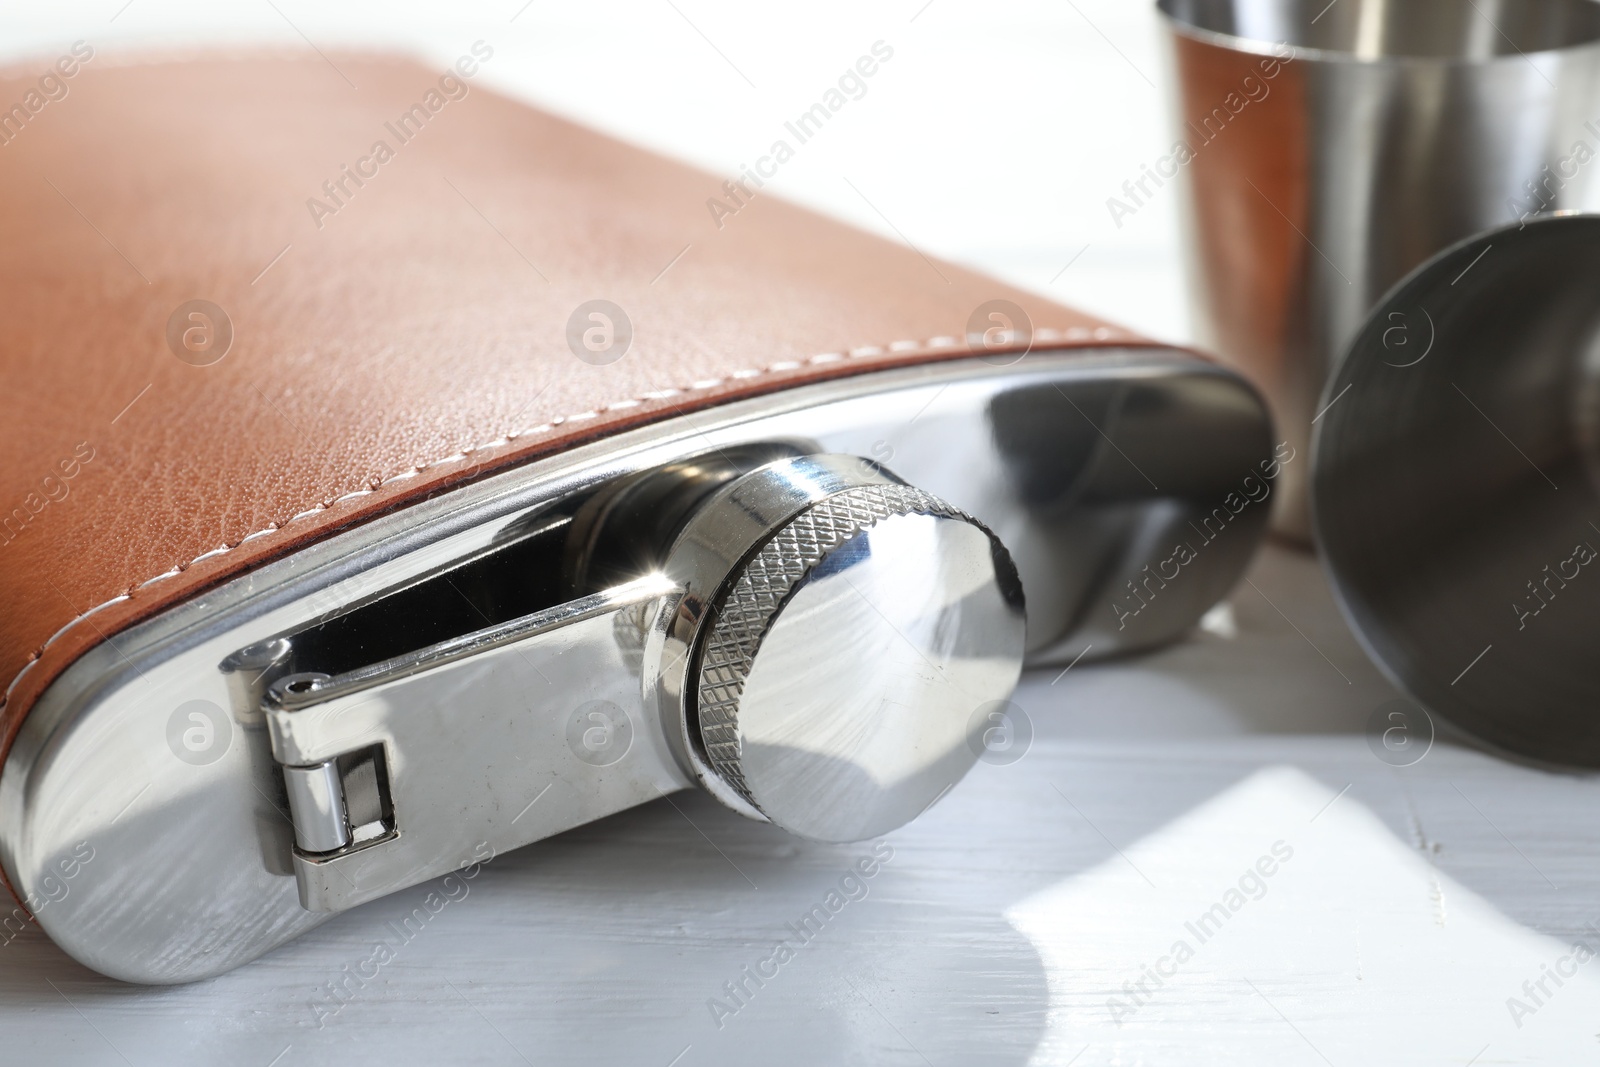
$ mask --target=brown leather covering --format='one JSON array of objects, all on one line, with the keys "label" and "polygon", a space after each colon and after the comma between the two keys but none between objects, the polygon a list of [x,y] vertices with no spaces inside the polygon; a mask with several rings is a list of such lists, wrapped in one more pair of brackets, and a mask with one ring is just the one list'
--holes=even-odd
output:
[{"label": "brown leather covering", "polygon": [[[1196,200],[1207,205],[1207,211],[1195,213],[1197,251],[1205,257],[1197,281],[1215,292],[1204,294],[1216,308],[1217,330],[1230,342],[1225,357],[1235,357],[1269,392],[1280,387],[1284,349],[1295,341],[1291,335],[1297,311],[1287,295],[1305,272],[1305,259],[1317,255],[1291,221],[1308,217],[1305,69],[1301,64],[1266,55],[1243,52],[1180,34],[1176,35],[1176,76],[1180,84],[1182,137],[1195,153],[1189,166]],[[1227,139],[1227,150],[1210,151],[1208,138]],[[1246,108],[1236,123],[1223,102]],[[1261,97],[1248,99],[1246,86]]]},{"label": "brown leather covering", "polygon": [[[723,182],[487,92],[482,71],[403,143],[388,126],[438,88],[443,69],[372,57],[258,54],[139,65],[96,56],[0,144],[0,357],[4,371],[0,528],[0,756],[41,691],[78,655],[140,619],[291,549],[443,488],[585,440],[708,405],[821,378],[968,354],[958,339],[979,303],[1001,297],[1029,309],[1038,347],[1132,339],[1102,323],[762,195],[716,226],[706,200],[723,196]],[[627,356],[605,367],[572,355],[565,326],[577,305],[600,297],[624,307],[636,331]],[[165,340],[169,316],[193,298],[221,305],[236,331],[226,358],[205,367],[180,361]],[[307,202],[369,153],[380,139],[394,155],[317,220]],[[51,63],[44,59],[0,80],[0,107],[23,100]]]},{"label": "brown leather covering", "polygon": [[[1191,212],[1194,297],[1201,342],[1253,381],[1266,396],[1281,434],[1308,452],[1311,411],[1322,385],[1322,363],[1311,354],[1304,294],[1310,261],[1321,255],[1307,240],[1313,206],[1307,179],[1311,168],[1306,96],[1309,66],[1273,55],[1249,53],[1181,33],[1175,35],[1175,65],[1183,142],[1194,152],[1187,168],[1197,209]],[[1310,542],[1306,463],[1286,467],[1274,507],[1276,532],[1304,545]]]}]

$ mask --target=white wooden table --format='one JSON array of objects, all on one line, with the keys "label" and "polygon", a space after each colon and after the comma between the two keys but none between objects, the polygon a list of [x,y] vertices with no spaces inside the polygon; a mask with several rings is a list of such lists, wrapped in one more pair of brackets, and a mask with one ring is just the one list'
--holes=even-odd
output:
[{"label": "white wooden table", "polygon": [[[682,1064],[1498,1064],[1590,1062],[1600,1049],[1600,971],[1575,944],[1600,947],[1597,781],[1508,764],[1445,732],[1417,764],[1395,769],[1373,754],[1367,722],[1395,693],[1368,663],[1338,615],[1312,558],[1270,547],[1229,602],[1186,642],[1146,658],[1030,675],[1016,695],[1036,734],[1017,763],[982,766],[924,817],[875,847],[806,845],[685,793],[497,859],[430,914],[423,885],[348,913],[255,964],[213,981],[164,990],[128,987],[81,969],[34,930],[0,950],[0,1064]],[[448,58],[479,37],[495,42],[499,87],[730,175],[876,39],[892,42],[896,58],[849,114],[783,172],[775,191],[1158,335],[1184,339],[1173,203],[1158,201],[1115,228],[1103,200],[1164,149],[1162,74],[1152,15],[1141,0],[1000,4],[915,0],[858,11],[841,2],[758,13],[722,0],[655,0],[561,8],[547,1],[452,5],[448,23],[414,5],[278,3],[228,10],[147,0],[0,12],[5,54],[35,55],[82,37],[110,56],[143,46],[221,40],[410,47]],[[823,906],[804,938],[789,927]]]}]

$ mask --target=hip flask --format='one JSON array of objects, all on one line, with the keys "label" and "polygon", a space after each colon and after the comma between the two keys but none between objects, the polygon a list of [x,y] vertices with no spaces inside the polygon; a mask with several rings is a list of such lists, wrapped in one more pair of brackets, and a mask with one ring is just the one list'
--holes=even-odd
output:
[{"label": "hip flask", "polygon": [[1278,454],[1259,394],[1228,369],[796,208],[751,183],[724,182],[491,93],[480,83],[494,50],[481,42],[448,68],[366,56],[339,57],[358,94],[317,58],[243,54],[144,64],[82,62],[66,100],[26,125],[0,178],[0,272],[19,309],[0,330],[19,419],[8,421],[0,585],[11,608],[0,627],[5,686],[0,861],[17,904],[3,924],[7,940],[32,920],[84,965],[129,982],[178,983],[228,971],[358,904],[684,788],[703,788],[738,813],[817,841],[887,834],[938,801],[982,755],[1022,668],[1143,650],[1177,638],[1232,585],[1261,538]]}]

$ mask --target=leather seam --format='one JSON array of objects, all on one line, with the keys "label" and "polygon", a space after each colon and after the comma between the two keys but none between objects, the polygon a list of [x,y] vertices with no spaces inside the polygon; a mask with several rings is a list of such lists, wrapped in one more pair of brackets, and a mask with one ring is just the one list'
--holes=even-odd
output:
[{"label": "leather seam", "polygon": [[[0,696],[0,711],[9,704],[13,690],[64,634],[94,614],[130,599],[140,590],[181,574],[196,563],[228,554],[248,542],[280,532],[297,521],[319,515],[347,501],[369,495],[379,489],[417,476],[433,467],[464,460],[476,453],[509,445],[518,438],[547,433],[571,423],[597,418],[603,413],[637,407],[648,402],[715,388],[731,381],[743,382],[797,369],[881,355],[947,351],[962,344],[957,337],[941,336],[922,341],[904,340],[817,354],[802,360],[781,360],[765,367],[734,370],[717,378],[703,379],[682,387],[655,390],[570,415],[560,416],[522,431],[510,431],[485,443],[418,464],[385,478],[372,478],[368,488],[348,492],[305,509],[280,522],[276,521],[229,544],[220,545],[150,578],[68,620],[30,655]],[[1036,343],[1137,340],[1133,334],[1119,328],[1078,326],[1066,329],[1038,328],[1026,339],[1030,350]]]}]

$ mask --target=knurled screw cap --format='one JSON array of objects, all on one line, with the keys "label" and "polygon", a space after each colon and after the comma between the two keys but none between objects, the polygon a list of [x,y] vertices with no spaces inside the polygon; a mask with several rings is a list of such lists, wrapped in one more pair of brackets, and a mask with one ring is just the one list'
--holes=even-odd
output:
[{"label": "knurled screw cap", "polygon": [[705,761],[733,790],[775,824],[806,838],[848,842],[877,836],[913,820],[963,776],[983,749],[969,738],[976,708],[1009,695],[1020,673],[1025,639],[1023,601],[1015,568],[1000,541],[976,520],[927,492],[899,483],[847,488],[804,509],[781,526],[733,574],[717,600],[699,651],[692,692]]}]

